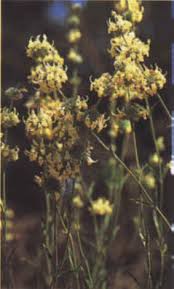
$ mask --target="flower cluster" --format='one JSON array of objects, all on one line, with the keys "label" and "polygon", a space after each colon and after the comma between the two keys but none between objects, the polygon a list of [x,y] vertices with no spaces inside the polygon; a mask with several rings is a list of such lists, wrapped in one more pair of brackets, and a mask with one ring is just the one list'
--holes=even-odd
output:
[{"label": "flower cluster", "polygon": [[78,160],[75,155],[76,146],[79,142],[79,137],[78,132],[75,126],[75,118],[73,114],[69,111],[63,110],[63,105],[60,113],[56,114],[53,111],[51,115],[50,112],[52,111],[46,109],[40,108],[40,110],[37,114],[33,110],[29,115],[29,116],[25,122],[26,132],[29,138],[32,138],[32,145],[30,151],[26,151],[28,156],[31,161],[37,161],[40,166],[46,167],[47,171],[47,176],[55,179],[59,181],[64,181],[66,178],[75,176],[79,171],[80,159]]},{"label": "flower cluster", "polygon": [[131,121],[138,121],[140,118],[147,119],[149,114],[146,107],[145,99],[152,96],[156,95],[159,89],[162,89],[166,81],[165,77],[157,66],[155,68],[151,67],[149,68],[143,63],[149,55],[150,40],[146,43],[142,42],[135,34],[135,23],[142,21],[143,10],[137,0],[129,0],[127,1],[120,1],[116,6],[117,11],[122,13],[118,14],[114,10],[112,13],[111,18],[108,23],[108,33],[112,33],[111,46],[109,52],[114,61],[114,72],[112,76],[108,73],[104,73],[98,78],[91,82],[91,90],[94,90],[99,98],[104,97],[109,97],[112,107],[111,115],[116,116],[111,118],[111,135],[117,136],[119,132],[125,132],[124,127],[126,123],[127,132],[131,132]]},{"label": "flower cluster", "polygon": [[112,204],[107,199],[103,198],[102,199],[101,197],[96,200],[92,201],[90,209],[89,209],[92,214],[103,216],[104,215],[111,215],[112,213]]},{"label": "flower cluster", "polygon": [[100,97],[104,97],[109,95],[110,93],[110,83],[112,79],[112,76],[108,73],[103,73],[100,78],[96,79],[93,81],[91,83],[90,89],[96,91],[99,98]]},{"label": "flower cluster", "polygon": [[72,29],[71,31],[70,29],[68,36],[68,40],[69,42],[74,44],[75,43],[76,43],[80,40],[81,36],[81,32],[77,29]]},{"label": "flower cluster", "polygon": [[[59,71],[65,72],[62,67],[63,61],[58,55],[53,45],[48,42],[46,36],[43,36],[42,42],[38,36],[35,41],[30,40],[27,51],[27,55],[35,60],[37,65],[31,72],[31,78],[33,83],[38,83],[39,85],[35,94],[32,99],[28,116],[26,120],[24,120],[26,133],[31,143],[30,147],[26,152],[29,160],[37,162],[41,169],[41,175],[34,179],[40,186],[44,186],[47,181],[53,179],[57,181],[60,186],[67,180],[78,176],[80,171],[80,164],[84,161],[88,164],[96,163],[91,159],[91,148],[89,143],[82,142],[80,136],[85,125],[90,129],[100,132],[106,125],[106,121],[104,115],[99,114],[95,117],[91,118],[88,106],[88,98],[83,98],[78,95],[71,98],[67,97],[61,92],[61,88],[60,75]],[[60,90],[58,95],[56,92],[58,84]],[[54,78],[57,72],[59,75],[53,80],[50,75]],[[52,69],[55,69],[55,73],[52,74]],[[47,62],[52,56],[52,61]],[[59,63],[55,63],[57,60]]]},{"label": "flower cluster", "polygon": [[74,197],[72,201],[74,206],[77,208],[81,208],[85,205],[84,204],[80,196],[78,195]]},{"label": "flower cluster", "polygon": [[165,150],[165,147],[164,138],[165,137],[161,136],[157,138],[156,143],[157,148],[159,152],[161,152]]},{"label": "flower cluster", "polygon": [[49,93],[57,91],[63,86],[61,85],[67,81],[67,76],[65,70],[60,66],[56,64],[51,64],[47,63],[43,65],[41,64],[40,64],[35,67],[34,66],[31,70],[31,74],[30,78],[33,84],[34,84],[38,85],[40,90],[45,93]]},{"label": "flower cluster", "polygon": [[30,114],[25,123],[26,125],[26,132],[27,136],[31,137],[42,138],[42,137],[47,139],[47,138],[51,140],[52,138],[52,119],[49,114],[45,113],[45,111],[41,109],[37,115],[33,109]]},{"label": "flower cluster", "polygon": [[2,162],[5,163],[9,161],[14,161],[18,160],[19,150],[20,149],[16,146],[15,148],[10,148],[10,147],[7,143],[7,130],[10,128],[18,125],[20,121],[18,114],[16,111],[16,109],[13,109],[11,110],[5,107],[3,109],[2,107],[0,112],[1,124],[1,136],[0,134],[1,142],[1,152]]},{"label": "flower cluster", "polygon": [[11,147],[3,142],[1,142],[1,153],[2,161],[5,162],[13,161],[17,161],[19,157],[19,148],[17,146],[14,148],[9,148]]},{"label": "flower cluster", "polygon": [[97,117],[93,119],[89,117],[91,116],[89,115],[85,118],[85,122],[86,126],[92,130],[96,130],[98,134],[99,133],[108,125],[106,124],[108,119],[106,119],[104,114],[101,114]]},{"label": "flower cluster", "polygon": [[69,51],[68,56],[67,56],[69,60],[69,61],[80,64],[80,62],[81,64],[83,60],[81,55],[73,48],[72,47]]},{"label": "flower cluster", "polygon": [[0,114],[1,120],[1,124],[4,129],[7,128],[9,128],[15,126],[20,122],[18,114],[16,110],[17,109],[9,110],[8,108],[4,107],[5,108],[1,108]]},{"label": "flower cluster", "polygon": [[65,64],[64,63],[63,57],[62,59],[59,54],[55,48],[53,44],[49,43],[47,40],[47,36],[45,35],[44,34],[41,41],[41,38],[39,34],[34,41],[32,38],[29,41],[26,52],[27,56],[31,58],[35,61],[39,63],[53,63],[61,65]]},{"label": "flower cluster", "polygon": [[123,33],[129,32],[132,27],[132,23],[129,21],[125,19],[120,15],[119,15],[114,11],[112,11],[112,15],[111,13],[112,19],[109,19],[108,32],[108,33],[112,33],[115,32],[120,34]]},{"label": "flower cluster", "polygon": [[136,0],[120,0],[116,5],[116,7],[117,11],[124,14],[124,17],[130,19],[131,22],[133,23],[137,23],[142,21],[142,20],[144,9],[143,7],[140,7],[140,2]]},{"label": "flower cluster", "polygon": [[60,56],[54,46],[47,41],[46,35],[44,35],[42,40],[40,40],[40,36],[37,36],[35,40],[30,39],[27,49],[27,56],[32,58],[36,64],[31,70],[31,74],[29,77],[30,81],[39,88],[42,93],[53,93],[59,91],[62,87],[63,83],[67,82],[67,75],[65,70],[63,67],[64,60]]},{"label": "flower cluster", "polygon": [[150,189],[155,189],[156,185],[156,181],[154,175],[151,173],[149,173],[145,175],[144,178],[144,184]]}]

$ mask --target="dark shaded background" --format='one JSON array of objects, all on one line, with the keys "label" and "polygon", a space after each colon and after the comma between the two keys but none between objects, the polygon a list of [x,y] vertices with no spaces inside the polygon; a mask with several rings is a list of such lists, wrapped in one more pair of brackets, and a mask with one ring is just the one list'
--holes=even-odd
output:
[{"label": "dark shaded background", "polygon": [[[67,29],[65,21],[71,1],[26,1],[4,0],[2,3],[2,90],[6,89],[11,86],[19,84],[28,86],[26,79],[31,65],[30,60],[26,59],[25,51],[29,38],[43,33],[47,34],[49,40],[53,40],[61,55],[65,57],[68,50],[68,44],[65,37]],[[88,95],[95,100],[95,97],[89,93],[89,77],[91,74],[94,78],[107,71],[111,72],[113,68],[111,60],[107,52],[109,45],[109,38],[107,32],[107,22],[113,5],[113,1],[82,1],[83,7],[81,22],[81,29],[83,35],[80,48],[85,61],[79,72],[83,79],[83,84],[80,88],[80,94],[84,95]],[[157,63],[167,74],[168,81],[166,87],[161,93],[167,106],[170,107],[172,104],[171,96],[173,92],[171,85],[171,44],[173,39],[174,23],[171,16],[171,2],[167,1],[143,1],[145,9],[144,21],[139,25],[138,34],[144,40],[151,38],[151,55],[148,63]],[[33,178],[37,170],[36,166],[28,161],[22,152],[21,159],[15,163],[9,164],[7,174],[7,195],[10,206],[15,209],[17,217],[23,217],[25,221],[25,216],[39,213],[42,209],[42,193],[34,183]],[[166,140],[166,148],[165,159],[170,161],[170,130],[168,126],[168,121],[164,112],[159,105],[155,112],[155,119],[157,130],[157,135],[163,135]],[[137,128],[140,133],[138,143],[142,154],[142,158],[146,158],[149,152],[153,151],[153,146],[146,123],[141,122]],[[173,206],[174,203],[173,180],[169,174],[166,180],[164,202],[165,211],[171,221],[174,219]],[[29,145],[25,136],[22,123],[19,127],[10,131],[9,140],[10,144],[17,144],[23,150]],[[27,99],[25,99],[16,107],[24,117],[26,112],[22,104]],[[7,104],[2,91],[2,105]]]}]

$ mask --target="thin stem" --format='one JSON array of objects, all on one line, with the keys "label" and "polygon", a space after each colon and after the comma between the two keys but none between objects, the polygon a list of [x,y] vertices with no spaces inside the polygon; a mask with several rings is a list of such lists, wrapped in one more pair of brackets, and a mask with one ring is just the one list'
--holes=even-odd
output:
[{"label": "thin stem", "polygon": [[[150,107],[148,99],[146,99],[146,104],[147,108],[150,112],[149,118],[150,122],[150,124],[152,135],[153,140],[158,157],[160,157],[159,149],[158,148],[156,138],[156,134],[155,130],[154,123],[151,110]],[[160,191],[160,208],[162,208],[163,202],[163,179],[161,163],[159,162],[159,175]]]},{"label": "thin stem", "polygon": [[6,201],[6,173],[4,168],[2,177],[3,189],[3,207],[4,223],[3,227],[4,231],[3,235],[4,245],[4,250],[6,247],[6,241],[7,227],[7,223],[6,212],[7,208]]},{"label": "thin stem", "polygon": [[[71,232],[70,235],[70,239],[72,250],[72,254],[74,261],[75,268],[79,267],[77,265],[77,260],[75,248],[73,238]],[[79,274],[78,270],[75,275],[76,275],[77,287],[77,289],[80,289]]]},{"label": "thin stem", "polygon": [[81,255],[84,260],[85,265],[87,270],[88,275],[91,287],[89,288],[93,288],[93,281],[90,270],[87,258],[86,257],[83,250],[81,241],[79,232],[77,230],[77,237],[80,251]]},{"label": "thin stem", "polygon": [[135,128],[133,125],[133,139],[134,145],[135,157],[137,166],[137,170],[138,168],[141,172],[141,168],[140,164],[138,150],[136,137]]},{"label": "thin stem", "polygon": [[56,288],[57,279],[56,276],[58,274],[54,273],[57,272],[58,266],[58,256],[57,239],[57,223],[58,225],[57,218],[56,201],[55,195],[52,200],[53,219],[52,226],[52,241],[51,239],[52,245],[52,258],[54,261],[53,268],[55,268],[54,271],[52,279],[52,287],[53,289]]},{"label": "thin stem", "polygon": [[[152,288],[152,277],[151,279],[152,273],[151,255],[151,254],[149,242],[150,239],[146,229],[145,219],[146,215],[144,213],[144,207],[142,197],[140,194],[141,201],[140,204],[140,220],[142,224],[143,233],[144,231],[146,234],[146,239],[147,239],[146,243],[146,247],[147,253],[146,252],[147,258],[147,268],[148,272],[149,288]],[[135,126],[133,124],[133,139],[135,154],[135,156],[137,167],[140,173],[141,173],[141,167],[139,159],[138,148],[137,143],[135,130]],[[141,174],[140,177],[141,179]]]},{"label": "thin stem", "polygon": [[[155,127],[154,129],[154,124],[152,115],[149,104],[148,100],[146,100],[146,104],[148,109],[150,112],[150,117],[149,115],[151,129],[152,133],[152,135],[156,151],[156,152],[158,155],[159,158],[160,154],[160,153],[157,145]],[[160,190],[160,194],[159,203],[161,209],[163,205],[163,180],[164,176],[162,172],[162,167],[160,162],[159,165],[159,176]],[[162,287],[164,271],[164,256],[163,252],[160,247],[160,257],[161,261],[160,270],[160,279],[159,284],[160,288]],[[159,241],[163,238],[163,230],[157,228],[161,228],[160,224],[158,221],[158,217],[155,221],[159,223],[156,225]],[[165,107],[165,104],[162,105]],[[162,102],[162,99],[160,98],[161,99]],[[160,94],[159,96],[160,97]],[[166,109],[167,111],[167,108]],[[168,114],[169,116],[169,113]]]},{"label": "thin stem", "polygon": [[158,99],[159,99],[161,103],[169,118],[171,119],[172,117],[169,110],[165,104],[161,96],[159,96],[161,95],[157,93]]},{"label": "thin stem", "polygon": [[160,253],[161,257],[160,274],[159,287],[160,288],[162,288],[163,281],[164,271],[164,255],[162,251],[161,254]]},{"label": "thin stem", "polygon": [[5,167],[2,174],[3,196],[3,247],[4,265],[4,282],[7,287],[7,289],[9,288],[9,284],[10,280],[8,280],[9,271],[8,269],[7,254],[7,222],[7,218],[6,214],[7,210],[6,197],[6,172]]},{"label": "thin stem", "polygon": [[166,225],[168,226],[169,230],[171,230],[171,228],[170,224],[167,219],[161,211],[158,206],[154,206],[153,199],[152,199],[147,191],[139,180],[136,176],[129,168],[117,155],[113,150],[113,149],[108,147],[93,131],[92,134],[95,138],[106,151],[110,152],[113,157],[121,164],[130,175],[140,187],[142,191],[143,192],[145,197],[151,206],[156,210],[163,220]]},{"label": "thin stem", "polygon": [[53,253],[49,250],[51,250],[50,243],[50,237],[51,239],[50,232],[50,224],[51,210],[50,197],[47,191],[45,189],[45,196],[46,206],[46,210],[45,215],[46,213],[45,220],[45,235],[46,233],[45,240],[46,250],[48,250],[44,253],[46,253],[46,257],[47,273],[47,279],[46,281],[48,286],[50,286],[52,283],[52,259],[51,261],[52,256],[50,256],[50,253]]},{"label": "thin stem", "polygon": [[147,253],[148,267],[148,287],[149,289],[153,289],[152,274],[152,258],[151,254],[150,241],[150,237],[147,231],[147,247],[146,245],[147,249]]},{"label": "thin stem", "polygon": [[71,211],[70,213],[69,222],[67,228],[64,221],[61,215],[60,214],[60,219],[66,233],[65,249],[64,249],[62,261],[60,266],[60,270],[62,269],[66,258],[66,253],[68,248],[68,244],[71,232],[71,227],[72,223],[71,216]]},{"label": "thin stem", "polygon": [[[58,223],[57,216],[56,201],[55,199],[55,209],[54,207],[55,211],[55,224],[54,222],[55,230],[54,228],[55,232],[55,237],[54,235],[55,239],[54,238],[55,246],[55,250],[56,248],[55,253],[55,264],[56,270],[57,272],[58,264],[58,255],[57,240],[57,229]],[[56,281],[55,282],[56,284]]]},{"label": "thin stem", "polygon": [[112,154],[112,155],[124,168],[132,177],[139,185],[143,192],[147,200],[151,203],[153,203],[153,200],[152,199],[142,184],[136,176],[118,156],[113,150],[114,149],[110,148],[105,144],[104,143],[95,133],[92,133],[93,135],[98,141],[105,149],[106,150]]}]

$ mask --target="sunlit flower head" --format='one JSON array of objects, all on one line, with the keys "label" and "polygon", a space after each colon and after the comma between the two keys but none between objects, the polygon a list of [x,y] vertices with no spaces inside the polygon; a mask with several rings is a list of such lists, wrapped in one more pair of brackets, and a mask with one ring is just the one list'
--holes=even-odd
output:
[{"label": "sunlit flower head", "polygon": [[90,209],[90,212],[96,215],[101,215],[99,216],[107,215],[111,215],[113,209],[111,204],[110,201],[104,198],[99,198],[96,200],[92,201]]}]

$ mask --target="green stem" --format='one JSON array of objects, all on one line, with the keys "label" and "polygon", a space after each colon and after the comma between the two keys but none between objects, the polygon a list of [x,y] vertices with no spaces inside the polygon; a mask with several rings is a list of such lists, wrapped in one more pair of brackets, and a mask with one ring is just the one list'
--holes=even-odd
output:
[{"label": "green stem", "polygon": [[152,258],[151,254],[150,241],[150,237],[148,233],[147,234],[147,247],[146,245],[147,249],[147,254],[148,270],[148,287],[149,289],[153,289],[152,274]]},{"label": "green stem", "polygon": [[[142,196],[140,196],[141,200],[140,205],[140,222],[142,223],[142,227],[143,231],[146,235],[146,247],[147,253],[146,251],[147,261],[148,281],[149,285],[148,287],[149,289],[152,288],[152,270],[151,253],[150,249],[151,250],[149,242],[150,242],[150,238],[148,234],[146,229],[145,218],[146,216],[144,212],[144,206],[142,201]],[[141,173],[141,167],[139,159],[138,148],[137,143],[135,130],[135,126],[133,124],[133,140],[135,153],[135,157],[137,166],[137,168],[139,171],[139,173]],[[140,179],[141,179],[141,175],[140,174]]]},{"label": "green stem", "polygon": [[6,200],[6,173],[4,168],[2,177],[3,189],[3,208],[4,222],[3,227],[4,231],[3,234],[4,246],[4,250],[6,247],[6,243],[7,227],[7,222],[6,213],[7,209]]},{"label": "green stem", "polygon": [[[146,104],[148,111],[149,109],[150,114],[149,116],[150,124],[152,135],[153,140],[155,147],[156,152],[160,160],[160,155],[159,150],[157,144],[156,138],[156,134],[155,130],[154,123],[151,110],[150,107],[148,99],[146,99]],[[160,208],[162,208],[163,202],[163,182],[162,167],[160,161],[159,164],[159,177],[160,189],[160,193],[159,204]]]},{"label": "green stem", "polygon": [[[58,253],[57,240],[57,236],[58,238],[57,234],[58,220],[56,204],[56,198],[55,200],[55,207],[54,205],[55,213],[55,217],[54,221],[55,219],[54,225],[54,229],[55,233],[54,238],[55,254],[55,265],[56,271],[57,273],[58,265]],[[55,278],[55,285],[57,281],[57,278]]]},{"label": "green stem", "polygon": [[123,167],[130,175],[140,187],[145,197],[149,203],[149,205],[153,207],[154,210],[156,210],[163,220],[164,222],[171,231],[171,227],[170,224],[167,219],[161,211],[158,206],[154,206],[153,200],[150,196],[146,189],[145,188],[136,176],[129,168],[117,155],[113,150],[113,149],[108,147],[93,131],[92,134],[102,147],[114,157]]},{"label": "green stem", "polygon": [[6,194],[6,174],[5,167],[2,174],[3,196],[3,240],[3,250],[4,268],[4,283],[6,287],[7,285],[7,289],[9,288],[9,284],[10,280],[8,280],[9,272],[9,267],[7,263],[7,217],[6,215],[7,211]]},{"label": "green stem", "polygon": [[137,168],[138,169],[141,171],[141,167],[139,159],[139,157],[138,150],[136,137],[135,128],[133,124],[133,139],[134,145],[135,157]]},{"label": "green stem", "polygon": [[90,270],[88,261],[85,255],[83,250],[81,241],[79,232],[77,230],[77,237],[79,246],[80,252],[85,264],[87,271],[88,276],[90,283],[90,288],[93,289],[94,289],[93,285],[93,281]]},{"label": "green stem", "polygon": [[51,231],[50,224],[51,212],[51,208],[50,197],[47,191],[45,189],[45,202],[46,200],[45,224],[46,236],[45,236],[46,256],[47,275],[47,279],[46,282],[49,287],[50,288],[51,288],[52,280],[52,257],[51,252],[52,254],[51,247]]},{"label": "green stem", "polygon": [[[74,267],[77,268],[78,267],[77,262],[77,260],[75,248],[73,238],[71,232],[70,235],[70,239],[72,250],[72,254],[74,262]],[[77,289],[80,289],[79,274],[78,270],[75,274],[76,278],[77,285]]]},{"label": "green stem", "polygon": [[159,101],[160,99],[161,104],[166,112],[169,118],[171,119],[172,116],[171,115],[169,110],[165,104],[161,96],[159,95],[161,94],[157,94]]}]

